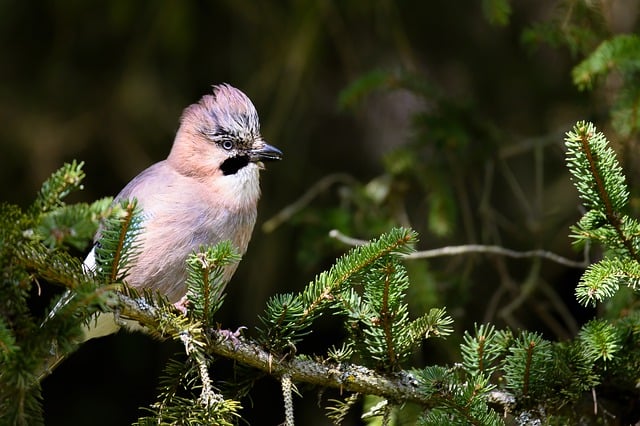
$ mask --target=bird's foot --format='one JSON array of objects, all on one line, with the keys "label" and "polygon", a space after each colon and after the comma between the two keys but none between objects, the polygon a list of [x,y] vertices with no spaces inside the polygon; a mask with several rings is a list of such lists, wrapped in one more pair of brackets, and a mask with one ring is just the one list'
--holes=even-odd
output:
[{"label": "bird's foot", "polygon": [[182,314],[186,316],[187,314],[188,309],[189,301],[186,295],[184,297],[174,304],[174,307],[179,310]]},{"label": "bird's foot", "polygon": [[248,328],[244,326],[240,326],[234,331],[226,329],[222,330],[219,330],[223,342],[230,341],[233,343],[234,347],[237,347],[240,343],[239,337],[241,336],[243,330]]}]

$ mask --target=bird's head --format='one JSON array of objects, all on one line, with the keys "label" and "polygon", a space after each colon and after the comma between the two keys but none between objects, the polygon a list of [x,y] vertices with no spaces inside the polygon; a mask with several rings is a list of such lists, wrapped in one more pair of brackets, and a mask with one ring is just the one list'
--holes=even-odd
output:
[{"label": "bird's head", "polygon": [[257,111],[249,98],[239,90],[227,84],[213,86],[213,93],[205,96],[197,103],[186,108],[183,113],[180,126],[168,161],[181,173],[196,177],[208,178],[221,175],[227,176],[250,172],[256,173],[263,165],[264,161],[280,160],[283,156],[281,151],[265,142],[260,134],[260,126]]}]

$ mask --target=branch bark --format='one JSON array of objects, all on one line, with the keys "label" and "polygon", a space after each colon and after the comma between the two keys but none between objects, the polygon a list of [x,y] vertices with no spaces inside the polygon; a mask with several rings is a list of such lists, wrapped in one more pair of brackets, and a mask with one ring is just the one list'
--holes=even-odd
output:
[{"label": "branch bark", "polygon": [[[394,401],[411,402],[419,404],[424,407],[432,407],[435,402],[417,391],[417,382],[410,374],[401,372],[389,375],[384,375],[368,368],[354,364],[317,361],[299,357],[283,358],[266,351],[255,341],[225,330],[210,329],[205,331],[211,343],[206,349],[208,352],[231,359],[279,378],[288,375],[294,383],[303,383],[365,394],[380,396]],[[135,299],[119,294],[118,296],[120,304],[114,308],[119,311],[121,316],[135,320],[143,324],[158,324],[159,310],[140,299]],[[179,330],[169,330],[169,332],[179,332]]]}]

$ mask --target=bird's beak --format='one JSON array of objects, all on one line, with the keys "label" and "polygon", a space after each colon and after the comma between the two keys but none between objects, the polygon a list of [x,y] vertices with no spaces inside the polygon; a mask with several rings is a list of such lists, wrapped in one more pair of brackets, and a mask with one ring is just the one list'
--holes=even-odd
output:
[{"label": "bird's beak", "polygon": [[254,162],[263,161],[273,161],[282,159],[283,153],[278,149],[264,142],[250,151],[250,160]]}]

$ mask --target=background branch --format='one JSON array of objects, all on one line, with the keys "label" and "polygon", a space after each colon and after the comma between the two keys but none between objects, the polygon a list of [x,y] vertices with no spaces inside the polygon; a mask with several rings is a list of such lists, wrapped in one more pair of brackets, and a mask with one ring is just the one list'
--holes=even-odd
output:
[{"label": "background branch", "polygon": [[[580,262],[572,260],[548,251],[540,249],[521,252],[494,245],[469,244],[467,245],[450,246],[434,249],[414,252],[404,256],[407,259],[421,259],[477,253],[482,254],[493,254],[515,258],[543,258],[565,266],[581,269],[588,267],[589,263],[587,258]],[[338,240],[348,245],[355,246],[366,244],[368,241],[354,238],[343,234],[339,231],[334,229],[329,232],[329,236]]]}]

